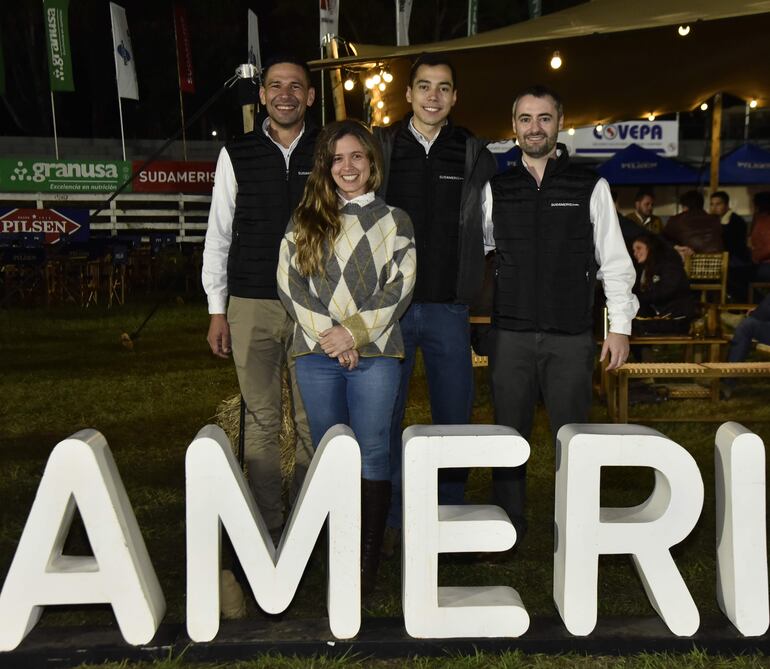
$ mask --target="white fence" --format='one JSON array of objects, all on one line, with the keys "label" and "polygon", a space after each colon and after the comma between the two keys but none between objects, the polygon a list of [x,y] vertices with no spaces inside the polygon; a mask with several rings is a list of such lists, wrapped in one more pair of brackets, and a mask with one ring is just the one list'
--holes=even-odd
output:
[{"label": "white fence", "polygon": [[93,216],[105,203],[110,194],[26,193],[0,193],[0,207],[32,208],[34,202],[34,208],[88,208],[91,214],[90,229],[94,231],[109,231],[113,236],[123,232],[139,233],[143,235],[153,232],[175,233],[179,242],[203,242],[211,199],[210,195],[133,193],[117,195],[97,216]]}]

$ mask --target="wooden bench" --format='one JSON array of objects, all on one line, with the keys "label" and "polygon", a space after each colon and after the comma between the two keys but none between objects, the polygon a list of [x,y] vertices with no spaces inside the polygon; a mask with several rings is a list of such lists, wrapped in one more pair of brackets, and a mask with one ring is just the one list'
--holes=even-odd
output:
[{"label": "wooden bench", "polygon": [[[607,399],[610,419],[618,423],[629,423],[628,398],[629,379],[660,378],[683,378],[709,381],[724,378],[751,378],[770,377],[770,363],[764,362],[709,362],[707,363],[627,363],[618,369],[608,373],[607,386]],[[711,384],[711,398],[713,402],[719,399],[719,392],[717,384]],[[712,416],[698,417],[697,421],[720,421],[724,419]],[[678,419],[664,418],[647,418],[646,421],[669,421]]]}]

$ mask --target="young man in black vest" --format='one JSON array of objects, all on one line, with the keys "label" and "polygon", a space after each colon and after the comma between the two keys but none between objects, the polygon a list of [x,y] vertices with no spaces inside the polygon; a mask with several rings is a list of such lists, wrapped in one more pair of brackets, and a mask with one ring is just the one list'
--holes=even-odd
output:
[{"label": "young man in black vest", "polygon": [[[496,162],[483,141],[475,138],[465,129],[454,125],[448,116],[457,99],[455,71],[451,64],[439,55],[423,55],[413,64],[406,96],[414,113],[392,126],[375,130],[383,148],[384,177],[381,193],[388,204],[404,209],[413,221],[417,251],[417,275],[413,301],[400,323],[405,345],[405,358],[391,431],[391,465],[393,492],[386,537],[386,553],[391,548],[401,526],[401,482],[402,428],[410,378],[413,370],[417,346],[422,350],[430,396],[432,420],[436,424],[462,424],[470,422],[473,394],[473,382],[469,333],[468,306],[481,287],[484,269],[483,237],[480,198],[482,187],[496,172]],[[440,499],[443,504],[462,504],[464,495],[465,471],[446,470],[441,474]]]},{"label": "young man in black vest", "polygon": [[[628,336],[639,304],[631,292],[636,275],[623,240],[609,185],[594,172],[571,162],[565,146],[556,142],[563,122],[562,102],[556,93],[539,85],[522,92],[513,103],[513,128],[522,152],[522,162],[492,179],[484,192],[486,248],[496,247],[496,277],[490,363],[496,422],[516,428],[525,439],[530,438],[536,401],[542,392],[554,439],[562,424],[587,422],[592,398],[592,376],[595,352],[592,311],[596,279],[602,280],[611,324],[600,354],[603,361],[609,355],[608,369],[616,369],[626,361],[629,349]],[[525,505],[525,467],[493,469],[493,502],[506,510],[521,537],[526,530]]]},{"label": "young man in black vest", "polygon": [[208,298],[210,324],[207,339],[214,354],[225,359],[232,353],[245,406],[245,462],[251,489],[274,541],[279,539],[284,520],[283,513],[279,442],[282,418],[281,401],[281,378],[284,365],[289,364],[297,439],[293,495],[299,488],[312,456],[312,444],[307,421],[296,384],[292,359],[288,356],[294,324],[278,299],[276,277],[279,247],[292,212],[300,200],[312,165],[317,129],[305,119],[306,110],[313,104],[315,93],[306,63],[287,56],[273,59],[265,67],[259,94],[268,116],[253,131],[235,138],[221,151],[217,163],[203,259],[202,282]]}]

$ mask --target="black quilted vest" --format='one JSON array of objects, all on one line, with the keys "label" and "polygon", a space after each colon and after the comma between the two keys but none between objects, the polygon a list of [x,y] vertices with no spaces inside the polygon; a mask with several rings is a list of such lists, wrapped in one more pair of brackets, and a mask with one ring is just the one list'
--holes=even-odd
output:
[{"label": "black quilted vest", "polygon": [[413,301],[418,302],[453,302],[456,298],[459,243],[459,223],[465,166],[466,132],[449,123],[442,128],[428,154],[409,129],[406,120],[394,140],[387,189],[384,198],[388,204],[406,210],[414,226],[417,255],[417,275]]},{"label": "black quilted vest", "polygon": [[589,206],[592,193],[599,177],[592,171],[570,163],[565,149],[559,158],[549,161],[540,188],[525,167],[518,165],[492,179],[494,235],[497,249],[496,286],[492,320],[498,328],[511,330],[578,334],[592,328],[592,310],[597,268]]},{"label": "black quilted vest", "polygon": [[288,170],[282,153],[259,126],[256,130],[234,139],[227,146],[238,186],[233,223],[232,240],[229,253],[227,269],[229,294],[237,297],[261,299],[277,299],[276,272],[280,244],[291,215],[301,199],[307,179],[313,164],[313,153],[318,130],[306,123],[305,131],[291,155]]}]

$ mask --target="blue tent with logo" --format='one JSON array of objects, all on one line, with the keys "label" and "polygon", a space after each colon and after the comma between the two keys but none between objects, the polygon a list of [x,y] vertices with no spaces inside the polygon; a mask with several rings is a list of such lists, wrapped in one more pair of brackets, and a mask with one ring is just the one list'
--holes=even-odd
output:
[{"label": "blue tent with logo", "polygon": [[756,145],[746,143],[723,157],[720,162],[719,171],[719,182],[723,184],[739,184],[754,185],[770,183],[770,152]]},{"label": "blue tent with logo", "polygon": [[597,171],[612,185],[630,185],[653,184],[661,185],[672,184],[697,184],[699,180],[697,171],[683,163],[657,154],[636,144],[632,144],[620,151],[600,166]]}]

